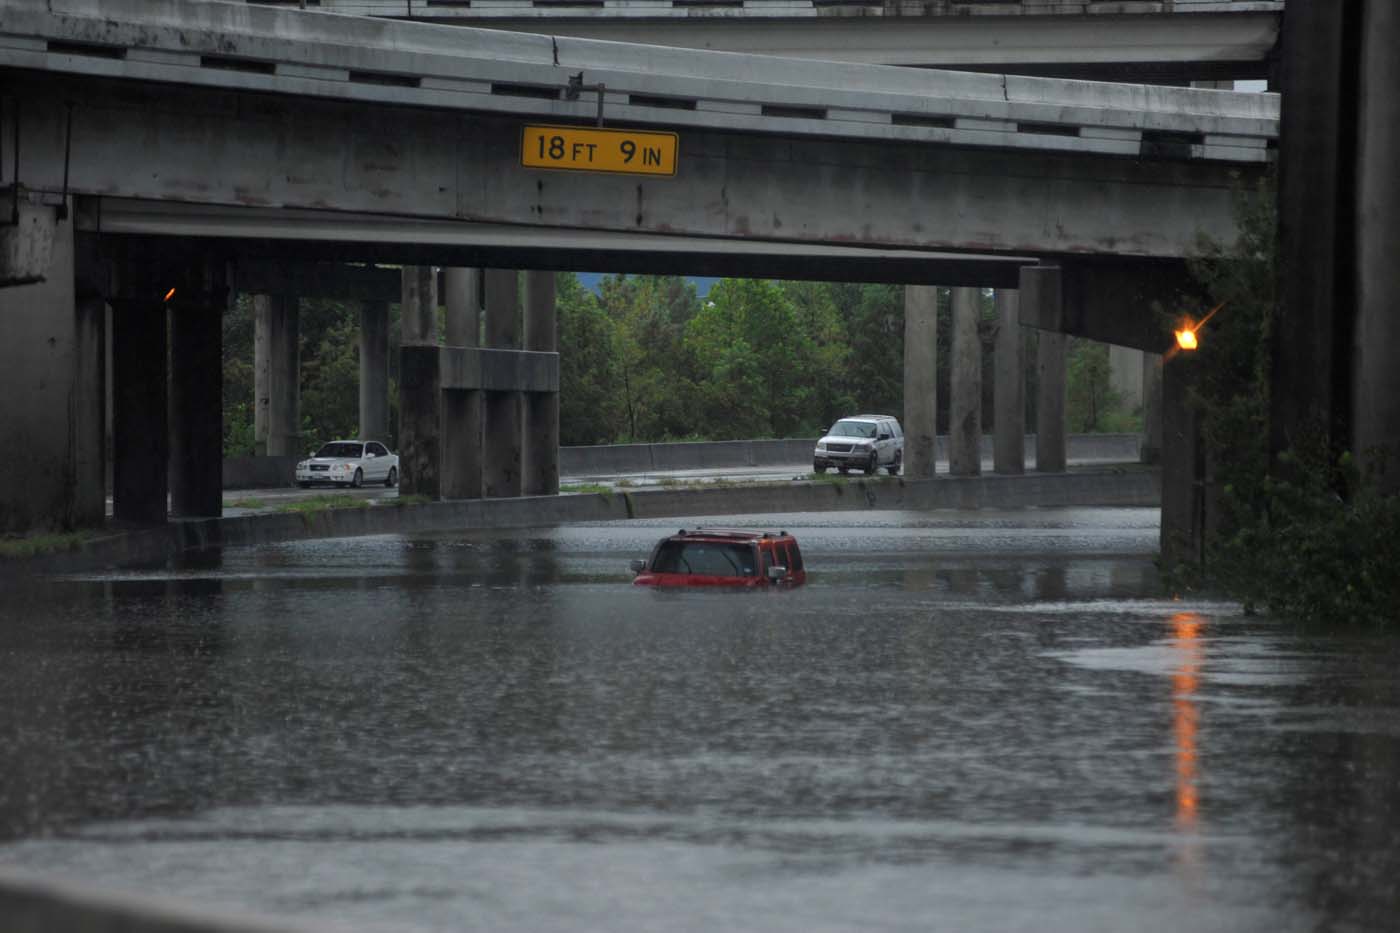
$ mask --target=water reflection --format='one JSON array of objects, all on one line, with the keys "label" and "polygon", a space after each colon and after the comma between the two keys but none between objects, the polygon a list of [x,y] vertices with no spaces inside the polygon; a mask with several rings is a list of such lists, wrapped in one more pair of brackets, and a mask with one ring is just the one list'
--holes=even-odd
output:
[{"label": "water reflection", "polygon": [[1203,849],[1199,839],[1199,776],[1198,739],[1200,716],[1196,695],[1204,651],[1200,632],[1205,623],[1203,617],[1193,611],[1174,614],[1170,621],[1173,636],[1171,645],[1175,660],[1172,678],[1173,735],[1175,742],[1176,802],[1175,825],[1184,838],[1178,854],[1179,869],[1191,881],[1197,881],[1202,870]]}]

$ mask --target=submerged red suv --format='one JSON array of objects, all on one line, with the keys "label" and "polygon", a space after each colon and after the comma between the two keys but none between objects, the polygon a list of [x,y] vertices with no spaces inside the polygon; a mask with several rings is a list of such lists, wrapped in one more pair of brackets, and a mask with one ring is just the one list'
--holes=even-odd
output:
[{"label": "submerged red suv", "polygon": [[797,541],[788,532],[701,528],[689,531],[684,529],[659,541],[648,560],[634,560],[630,566],[637,575],[633,584],[669,587],[684,586],[735,586],[739,587],[790,586],[805,583],[806,575],[802,557]]}]

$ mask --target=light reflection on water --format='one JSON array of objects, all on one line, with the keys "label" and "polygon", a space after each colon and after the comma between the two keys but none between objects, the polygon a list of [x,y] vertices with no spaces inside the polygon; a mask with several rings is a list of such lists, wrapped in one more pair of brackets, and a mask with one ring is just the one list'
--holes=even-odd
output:
[{"label": "light reflection on water", "polygon": [[1140,509],[1023,512],[783,516],[759,521],[798,533],[812,573],[809,586],[784,593],[663,593],[631,587],[625,564],[680,522],[582,526],[536,532],[310,542],[195,557],[184,563],[16,587],[0,609],[0,818],[0,862],[281,914],[416,929],[1163,929],[1361,929],[1396,906],[1400,742],[1394,637],[1295,633],[1226,604],[1168,599],[1151,564],[1156,517]]}]

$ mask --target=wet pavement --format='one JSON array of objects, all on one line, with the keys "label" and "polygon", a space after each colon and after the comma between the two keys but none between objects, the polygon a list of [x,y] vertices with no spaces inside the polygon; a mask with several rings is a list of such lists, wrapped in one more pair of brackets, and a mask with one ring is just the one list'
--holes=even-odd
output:
[{"label": "wet pavement", "polygon": [[9,583],[0,610],[0,865],[295,919],[335,920],[365,930],[1395,930],[1400,900],[1400,637],[1372,632],[1313,633],[1244,614],[1230,603],[1170,599],[1157,582],[1155,509],[1010,511],[727,517],[722,524],[782,527],[800,537],[811,580],[784,592],[657,592],[631,586],[626,564],[685,521],[619,523],[526,531],[305,542],[190,556],[175,566]]}]

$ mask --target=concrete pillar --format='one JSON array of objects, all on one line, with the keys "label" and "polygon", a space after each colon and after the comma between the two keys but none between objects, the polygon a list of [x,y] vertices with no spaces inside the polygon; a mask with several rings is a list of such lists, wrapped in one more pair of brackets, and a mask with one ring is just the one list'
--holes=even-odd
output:
[{"label": "concrete pillar", "polygon": [[1119,345],[1109,344],[1109,376],[1110,388],[1114,391],[1129,410],[1139,408],[1144,403],[1143,388],[1144,351]]},{"label": "concrete pillar", "polygon": [[1154,353],[1143,353],[1142,379],[1143,433],[1140,454],[1141,463],[1156,464],[1161,462],[1163,438],[1163,355]]},{"label": "concrete pillar", "polygon": [[950,474],[975,476],[981,473],[981,342],[978,334],[979,308],[979,288],[960,287],[952,290],[952,330],[949,432],[949,456]]},{"label": "concrete pillar", "polygon": [[218,517],[222,514],[222,383],[222,324],[229,295],[220,263],[209,261],[203,271],[202,289],[182,288],[168,305],[171,371],[170,394],[170,474],[171,512],[181,516]]},{"label": "concrete pillar", "polygon": [[1197,360],[1187,354],[1177,354],[1163,369],[1163,407],[1162,490],[1160,545],[1163,568],[1169,568],[1181,563],[1199,564],[1203,559],[1205,523],[1204,480],[1204,455],[1198,415],[1188,403],[1189,390],[1197,374]]},{"label": "concrete pillar", "polygon": [[1015,289],[999,289],[995,291],[998,326],[995,350],[994,389],[995,418],[994,427],[994,471],[999,474],[1021,475],[1025,469],[1025,395],[1024,336],[1019,314],[1019,292]]},{"label": "concrete pillar", "polygon": [[480,333],[482,298],[481,269],[449,267],[443,270],[444,291],[443,302],[446,307],[445,341],[447,346],[462,347],[474,347],[480,344]]},{"label": "concrete pillar", "polygon": [[1347,265],[1353,252],[1356,164],[1353,160],[1359,133],[1355,82],[1358,50],[1366,43],[1355,35],[1357,3],[1332,0],[1290,0],[1282,25],[1281,84],[1281,133],[1279,141],[1279,302],[1271,339],[1270,446],[1275,455],[1289,448],[1300,435],[1321,431],[1339,447],[1349,442],[1350,334],[1347,322],[1356,304],[1355,285]]},{"label": "concrete pillar", "polygon": [[[0,448],[8,455],[0,458],[0,533],[100,525],[104,520],[103,443],[105,314],[102,299],[103,280],[93,235],[75,234],[73,220],[50,217],[54,224],[34,231],[22,224],[7,230],[13,249],[41,259],[45,281],[0,286]],[[27,240],[31,235],[46,239],[41,245]],[[25,270],[18,264],[9,270],[17,275]]]},{"label": "concrete pillar", "polygon": [[1036,472],[1065,472],[1067,460],[1066,410],[1066,335],[1049,331],[1040,331],[1037,355],[1038,390],[1036,436]]},{"label": "concrete pillar", "polygon": [[1400,296],[1400,178],[1395,167],[1400,163],[1400,61],[1395,50],[1400,40],[1400,7],[1392,0],[1367,0],[1361,20],[1362,47],[1357,192],[1357,309],[1354,344],[1352,446],[1364,467],[1374,472],[1381,492],[1400,493],[1400,317],[1394,304]]},{"label": "concrete pillar", "polygon": [[[442,397],[443,459],[442,495],[446,498],[481,498],[483,490],[483,444],[483,393],[479,391],[455,390],[444,392]],[[446,306],[446,342],[448,346],[476,347],[480,342],[482,289],[480,269],[449,268],[444,270],[444,302]]]},{"label": "concrete pillar", "polygon": [[[529,495],[556,495],[559,489],[559,392],[532,392],[524,395],[523,493]],[[549,271],[528,271],[525,276],[524,317],[524,344],[526,350],[553,353],[558,351],[557,322],[554,273]]]},{"label": "concrete pillar", "polygon": [[294,296],[255,295],[254,299],[255,407],[254,418],[255,454],[270,456],[297,456],[303,453],[301,441],[299,369],[299,300]]},{"label": "concrete pillar", "polygon": [[432,266],[404,266],[401,271],[401,339],[403,344],[439,345],[437,314],[438,299],[436,275]]},{"label": "concrete pillar", "polygon": [[360,308],[359,365],[359,433],[362,438],[387,442],[389,430],[389,384],[388,349],[389,310],[387,301],[365,301]]},{"label": "concrete pillar", "polygon": [[910,286],[904,288],[904,409],[903,428],[905,433],[904,470],[910,479],[931,479],[936,474],[937,318],[937,288],[933,286]]},{"label": "concrete pillar", "polygon": [[167,518],[168,466],[167,349],[167,314],[159,293],[153,287],[146,296],[113,300],[113,444],[113,484],[114,518],[120,521],[148,524],[163,523]]},{"label": "concrete pillar", "polygon": [[[74,292],[75,296],[74,385],[70,409],[72,414],[73,495],[70,514],[64,523],[71,526],[100,526],[105,521],[106,493],[110,471],[110,317],[105,295],[109,284],[107,264],[99,257],[99,236],[95,233],[74,232]],[[74,198],[74,216],[94,219],[99,205],[96,198]]]},{"label": "concrete pillar", "polygon": [[401,492],[437,499],[441,493],[441,383],[437,314],[436,276],[431,267],[404,267],[402,271],[401,323],[402,335],[399,390],[400,408],[399,443]]},{"label": "concrete pillar", "polygon": [[[522,450],[523,406],[522,392],[484,392],[484,415],[483,492],[486,497],[519,497],[523,491]],[[520,349],[520,331],[518,273],[514,270],[487,269],[485,273],[486,346],[499,349]]]},{"label": "concrete pillar", "polygon": [[399,395],[400,401],[400,488],[403,495],[419,495],[434,499],[441,495],[441,446],[442,400],[439,346],[406,344],[401,347]]}]

